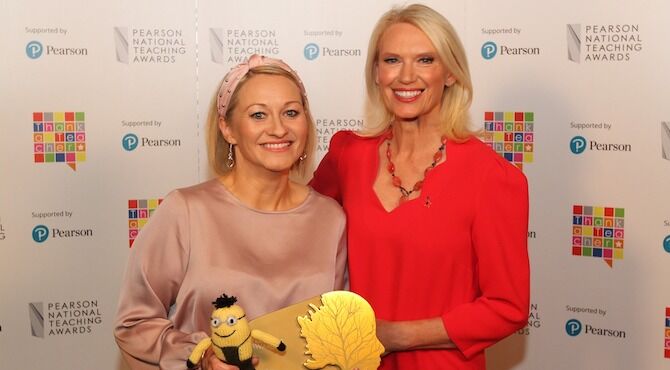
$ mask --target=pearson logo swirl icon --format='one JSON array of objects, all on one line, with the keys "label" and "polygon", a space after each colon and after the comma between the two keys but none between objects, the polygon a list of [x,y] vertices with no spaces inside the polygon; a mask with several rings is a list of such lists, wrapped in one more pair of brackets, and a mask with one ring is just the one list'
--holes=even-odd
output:
[{"label": "pearson logo swirl icon", "polygon": [[586,148],[587,144],[587,142],[585,138],[581,136],[576,136],[571,139],[570,144],[570,148],[571,152],[575,154],[579,154],[583,153]]},{"label": "pearson logo swirl icon", "polygon": [[624,256],[624,218],[625,212],[624,208],[574,205],[573,210],[572,235],[572,255],[579,256],[601,258],[612,268],[614,260],[622,260]]},{"label": "pearson logo swirl icon", "polygon": [[138,138],[135,134],[130,133],[123,136],[122,140],[122,144],[123,148],[127,151],[132,151],[136,149],[139,143],[139,139]]},{"label": "pearson logo swirl icon", "polygon": [[483,141],[507,160],[518,167],[519,169],[523,169],[523,164],[533,162],[534,139],[534,112],[485,112],[484,121],[485,132],[484,132]]},{"label": "pearson logo swirl icon", "polygon": [[566,323],[565,327],[566,333],[570,336],[574,337],[580,334],[582,330],[582,325],[580,321],[576,319],[571,319],[566,322]]},{"label": "pearson logo swirl icon", "polygon": [[85,112],[33,112],[33,131],[34,163],[65,163],[75,171],[77,163],[86,161]]},{"label": "pearson logo swirl icon", "polygon": [[670,235],[669,235],[665,237],[663,241],[663,247],[666,252],[670,253]]},{"label": "pearson logo swirl icon", "polygon": [[43,50],[43,46],[42,45],[39,41],[34,41],[34,40],[29,42],[26,46],[26,51],[25,49],[27,56],[31,59],[35,59],[39,58],[42,54]]},{"label": "pearson logo swirl icon", "polygon": [[38,225],[33,228],[32,233],[32,237],[34,241],[38,243],[42,243],[46,241],[47,240],[49,235],[49,228],[43,225]]},{"label": "pearson logo swirl icon", "polygon": [[320,48],[317,44],[313,43],[308,43],[304,48],[304,57],[308,60],[314,60],[318,57],[320,52]]},{"label": "pearson logo swirl icon", "polygon": [[498,49],[496,42],[488,41],[482,45],[481,50],[481,54],[484,59],[489,60],[495,57],[497,53]]}]

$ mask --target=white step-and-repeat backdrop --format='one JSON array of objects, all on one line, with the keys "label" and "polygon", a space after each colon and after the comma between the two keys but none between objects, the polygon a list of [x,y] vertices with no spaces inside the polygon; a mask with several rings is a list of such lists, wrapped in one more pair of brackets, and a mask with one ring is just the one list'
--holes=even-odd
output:
[{"label": "white step-and-repeat backdrop", "polygon": [[[305,81],[318,129],[318,158],[323,157],[333,132],[361,127],[364,96],[363,69],[368,36],[377,18],[396,1],[226,1],[222,0],[168,1],[150,0],[113,2],[10,0],[0,6],[0,100],[0,358],[3,368],[41,369],[125,369],[111,334],[122,272],[134,238],[168,191],[209,179],[204,142],[206,108],[222,75],[232,66],[255,52],[281,58],[296,68]],[[531,210],[529,241],[532,269],[532,304],[527,327],[487,351],[490,369],[666,369],[670,367],[670,98],[670,4],[666,1],[538,1],[425,0],[451,20],[465,42],[475,85],[472,119],[499,153],[523,169],[530,182]]]}]

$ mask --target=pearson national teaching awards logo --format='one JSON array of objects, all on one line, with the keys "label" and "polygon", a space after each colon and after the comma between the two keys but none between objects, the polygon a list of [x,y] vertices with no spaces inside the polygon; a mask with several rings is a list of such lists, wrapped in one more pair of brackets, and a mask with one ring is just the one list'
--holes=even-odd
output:
[{"label": "pearson national teaching awards logo", "polygon": [[28,303],[28,308],[30,321],[31,333],[32,337],[42,338],[56,336],[88,335],[93,333],[102,326],[102,313],[98,299],[92,299],[88,298],[68,301],[46,302],[34,302]]},{"label": "pearson national teaching awards logo", "polygon": [[670,122],[663,121],[661,124],[661,137],[662,157],[663,159],[670,160]]},{"label": "pearson national teaching awards logo", "polygon": [[34,163],[65,163],[75,171],[77,164],[86,160],[85,112],[33,112],[33,137]]},{"label": "pearson national teaching awards logo", "polygon": [[148,220],[153,214],[163,200],[162,198],[158,198],[154,199],[133,199],[128,201],[128,215],[129,237],[129,247],[132,247],[135,240],[140,230],[144,227]]},{"label": "pearson national teaching awards logo", "polygon": [[665,312],[665,333],[664,340],[665,338],[664,347],[664,357],[668,359],[670,359],[670,307],[666,307]]},{"label": "pearson national teaching awards logo", "polygon": [[624,208],[578,205],[574,205],[572,219],[572,256],[594,257],[604,260],[608,266],[613,267],[614,260],[622,260],[624,256],[624,220],[625,212]]},{"label": "pearson national teaching awards logo", "polygon": [[235,64],[246,61],[252,54],[259,54],[279,58],[281,51],[277,30],[264,28],[253,28],[246,27],[242,28],[209,28],[210,53],[212,62],[220,64]]},{"label": "pearson national teaching awards logo", "polygon": [[576,319],[571,319],[566,322],[566,323],[565,327],[566,333],[570,336],[574,337],[580,334],[582,330],[582,325],[580,321]]},{"label": "pearson national teaching awards logo", "polygon": [[589,62],[627,62],[635,58],[643,49],[643,39],[639,24],[632,23],[610,24],[598,24],[596,22],[587,24],[584,28],[581,24],[567,24],[567,45],[568,59],[574,63]]},{"label": "pearson national teaching awards logo", "polygon": [[43,50],[43,48],[42,44],[38,41],[33,40],[29,42],[26,46],[26,51],[25,49],[27,56],[31,59],[35,59],[39,58],[42,54]]},{"label": "pearson national teaching awards logo", "polygon": [[127,64],[173,64],[184,59],[188,51],[189,46],[186,41],[188,38],[184,35],[183,30],[178,28],[164,27],[160,28],[154,27],[136,27],[116,26],[114,30],[115,49],[117,62]]},{"label": "pearson national teaching awards logo", "polygon": [[523,169],[523,163],[533,163],[534,139],[534,112],[485,112],[484,119],[484,134],[483,141],[507,160],[518,167],[519,169]]},{"label": "pearson national teaching awards logo", "polygon": [[489,60],[495,57],[497,53],[498,49],[497,45],[495,42],[491,41],[487,41],[482,45],[481,50],[481,54],[484,59]]}]

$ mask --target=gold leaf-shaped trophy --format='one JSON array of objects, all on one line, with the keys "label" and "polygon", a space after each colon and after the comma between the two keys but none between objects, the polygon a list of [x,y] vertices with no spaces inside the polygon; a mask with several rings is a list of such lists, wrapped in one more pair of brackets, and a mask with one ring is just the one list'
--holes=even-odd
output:
[{"label": "gold leaf-shaped trophy", "polygon": [[328,365],[338,366],[342,370],[351,370],[356,368],[360,370],[376,370],[381,362],[380,357],[384,350],[383,346],[376,337],[376,324],[374,312],[369,304],[361,297],[354,293],[346,291],[334,291],[321,295],[322,306],[318,307],[314,304],[310,304],[311,309],[306,316],[298,317],[298,322],[301,327],[301,336],[306,339],[307,354],[313,356],[303,364],[309,369],[321,369]]}]

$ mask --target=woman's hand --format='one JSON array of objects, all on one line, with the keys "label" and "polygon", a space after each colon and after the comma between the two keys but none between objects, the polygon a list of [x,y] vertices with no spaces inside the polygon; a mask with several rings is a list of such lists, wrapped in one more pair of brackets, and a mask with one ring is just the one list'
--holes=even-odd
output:
[{"label": "woman's hand", "polygon": [[376,321],[376,330],[378,338],[384,347],[385,351],[382,355],[383,357],[391,352],[406,350],[406,344],[403,342],[407,339],[402,332],[402,323],[378,319]]},{"label": "woman's hand", "polygon": [[455,347],[444,327],[441,318],[437,317],[436,318],[419,320],[405,321],[389,321],[378,319],[376,320],[377,328],[377,336],[385,348],[385,355],[391,352],[420,349],[450,349]]},{"label": "woman's hand", "polygon": [[[228,364],[218,359],[215,355],[213,351],[210,346],[205,353],[201,361],[201,366],[202,370],[238,370],[240,369],[236,366]],[[253,356],[252,361],[255,368],[259,363],[259,359]]]}]

